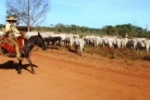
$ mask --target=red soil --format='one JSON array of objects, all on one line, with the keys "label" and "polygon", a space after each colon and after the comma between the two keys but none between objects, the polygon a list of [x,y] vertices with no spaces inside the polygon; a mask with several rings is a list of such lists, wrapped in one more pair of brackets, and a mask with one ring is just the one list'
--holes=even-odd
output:
[{"label": "red soil", "polygon": [[17,74],[17,71],[15,70],[17,61],[15,58],[11,58],[0,56],[0,90],[1,88],[0,95],[0,100],[150,100],[150,62],[148,61],[136,60],[136,61],[120,59],[111,59],[94,54],[92,55],[84,53],[82,57],[73,53],[63,50],[49,50],[43,51],[39,50],[31,53],[31,59],[35,67],[34,67],[36,74],[30,73],[30,67],[24,58],[23,64],[22,73],[21,75]]}]

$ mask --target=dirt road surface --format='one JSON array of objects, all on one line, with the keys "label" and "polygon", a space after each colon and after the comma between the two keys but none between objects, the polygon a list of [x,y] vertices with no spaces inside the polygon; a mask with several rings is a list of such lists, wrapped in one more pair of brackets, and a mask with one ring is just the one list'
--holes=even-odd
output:
[{"label": "dirt road surface", "polygon": [[84,53],[82,57],[73,53],[63,50],[49,50],[43,51],[39,50],[31,53],[31,59],[34,65],[35,74],[30,73],[30,67],[27,61],[24,58],[23,64],[22,73],[21,75],[17,74],[16,68],[17,66],[17,61],[15,58],[11,58],[0,56],[0,100],[150,100],[150,61],[134,60],[136,61],[121,59],[111,59],[94,54],[90,54]]}]

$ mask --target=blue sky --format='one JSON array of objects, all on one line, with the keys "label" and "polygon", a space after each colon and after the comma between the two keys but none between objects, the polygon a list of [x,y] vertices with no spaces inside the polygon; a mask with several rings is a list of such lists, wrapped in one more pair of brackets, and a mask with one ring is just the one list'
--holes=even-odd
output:
[{"label": "blue sky", "polygon": [[[80,26],[85,26],[93,28],[102,28],[103,26],[110,25],[115,26],[113,25],[122,24],[126,24],[130,23],[134,25],[139,26],[143,28],[146,28],[146,25],[150,30],[150,0],[50,0],[51,9],[48,13],[46,17],[46,20],[40,25],[50,26],[51,24],[55,25],[59,23],[61,23],[65,25],[70,25],[72,24]],[[1,0],[1,10],[2,8],[0,15],[1,19],[3,19],[5,18],[5,0]],[[4,21],[1,20],[0,23],[5,23],[5,19]]]}]

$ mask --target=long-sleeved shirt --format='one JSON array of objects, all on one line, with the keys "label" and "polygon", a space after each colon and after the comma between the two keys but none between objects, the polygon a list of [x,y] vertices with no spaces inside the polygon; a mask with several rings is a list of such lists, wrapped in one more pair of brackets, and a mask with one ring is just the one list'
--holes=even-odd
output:
[{"label": "long-sleeved shirt", "polygon": [[20,32],[19,31],[15,26],[15,24],[12,28],[10,23],[8,23],[8,24],[6,24],[5,28],[5,32],[11,32],[15,34],[19,34]]}]

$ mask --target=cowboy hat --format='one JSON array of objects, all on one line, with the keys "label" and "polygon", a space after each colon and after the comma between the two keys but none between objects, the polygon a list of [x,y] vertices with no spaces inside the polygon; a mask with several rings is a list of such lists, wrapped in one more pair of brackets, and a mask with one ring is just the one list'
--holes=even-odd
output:
[{"label": "cowboy hat", "polygon": [[8,22],[12,21],[17,22],[17,19],[13,17],[10,17],[5,20]]}]

